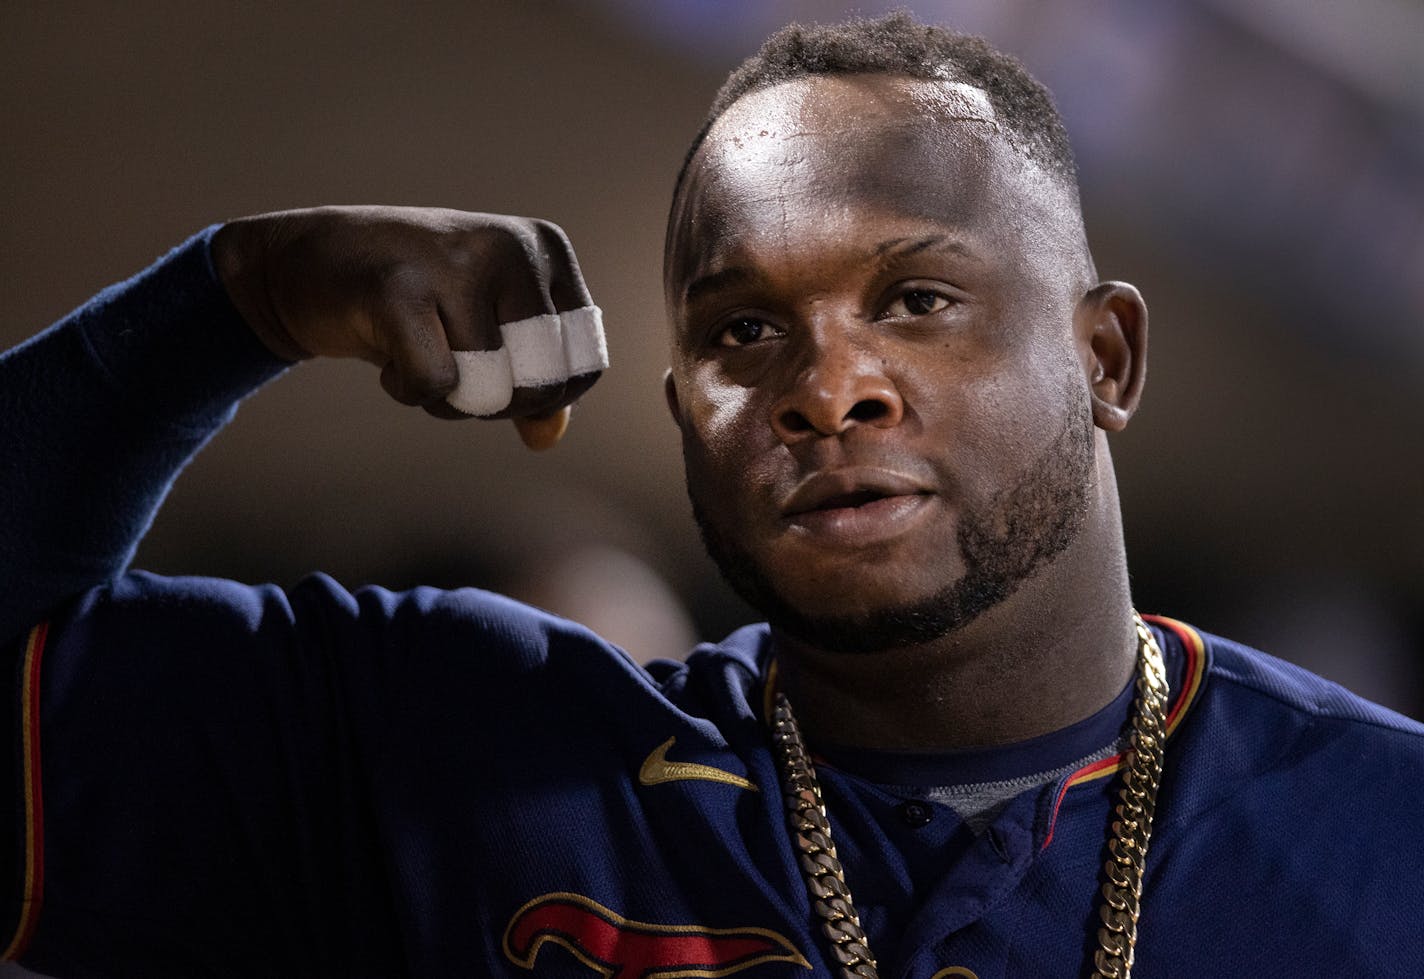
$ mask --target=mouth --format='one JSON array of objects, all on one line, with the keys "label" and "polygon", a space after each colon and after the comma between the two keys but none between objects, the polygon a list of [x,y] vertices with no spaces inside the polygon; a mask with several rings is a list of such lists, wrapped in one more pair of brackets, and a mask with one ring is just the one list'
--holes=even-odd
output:
[{"label": "mouth", "polygon": [[783,518],[792,529],[823,544],[841,547],[857,547],[879,542],[898,535],[913,526],[927,512],[934,493],[926,486],[908,476],[880,470],[849,470],[816,474],[802,481],[785,500],[781,508]]},{"label": "mouth", "polygon": [[930,496],[932,492],[918,481],[899,473],[875,469],[850,469],[817,473],[801,481],[785,499],[781,507],[783,517],[792,518],[807,514],[843,510],[857,510],[876,505],[882,501],[897,498]]},{"label": "mouth", "polygon": [[842,509],[856,509],[890,497],[891,495],[872,490],[861,490],[848,493],[835,495],[824,500],[802,512],[812,512]]}]

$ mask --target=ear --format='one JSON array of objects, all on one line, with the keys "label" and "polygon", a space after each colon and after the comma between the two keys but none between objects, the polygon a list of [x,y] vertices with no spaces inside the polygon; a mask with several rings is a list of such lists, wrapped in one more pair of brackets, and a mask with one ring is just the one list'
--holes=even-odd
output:
[{"label": "ear", "polygon": [[1089,290],[1080,301],[1075,312],[1074,326],[1079,353],[1089,385],[1095,424],[1106,431],[1115,432],[1124,429],[1138,407],[1146,377],[1148,319],[1145,303],[1135,287],[1124,282],[1104,282]]},{"label": "ear", "polygon": [[682,422],[682,414],[672,370],[668,368],[664,372],[663,384],[666,403],[670,414],[675,423],[681,428]]}]

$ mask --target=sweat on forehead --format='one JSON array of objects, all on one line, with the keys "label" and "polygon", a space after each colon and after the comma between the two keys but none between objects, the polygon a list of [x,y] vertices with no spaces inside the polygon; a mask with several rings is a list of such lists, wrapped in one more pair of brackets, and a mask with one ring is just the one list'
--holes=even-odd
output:
[{"label": "sweat on forehead", "polygon": [[738,126],[743,121],[766,117],[779,111],[806,114],[817,111],[852,112],[854,118],[847,118],[846,123],[917,115],[938,122],[984,122],[997,128],[999,120],[985,90],[959,81],[944,81],[890,74],[848,74],[844,75],[811,75],[750,92],[729,105],[708,131],[708,137]]},{"label": "sweat on forehead", "polygon": [[1005,134],[985,93],[967,84],[894,75],[807,76],[751,92],[728,107],[707,134],[689,165],[670,214],[666,275],[669,288],[733,240],[774,212],[781,215],[781,227],[825,230],[850,208],[865,208],[957,227],[972,221],[970,212],[1018,214],[1053,237],[1066,236],[1065,247],[1076,249],[1082,232],[1075,196]]},{"label": "sweat on forehead", "polygon": [[[832,210],[849,203],[907,213],[923,209],[927,216],[948,217],[967,187],[983,185],[997,162],[1016,170],[1022,164],[997,141],[998,132],[988,100],[969,86],[881,75],[800,79],[750,94],[729,108],[713,127],[691,165],[683,193],[686,217],[716,224],[722,204],[737,204],[749,195],[763,199],[776,194],[779,209],[814,198],[819,206]],[[940,184],[927,187],[923,175],[934,172],[953,176]]]},{"label": "sweat on forehead", "polygon": [[709,129],[703,145],[729,140],[741,148],[747,140],[793,138],[811,124],[818,133],[839,128],[849,137],[872,126],[981,124],[998,133],[999,125],[989,97],[979,88],[960,82],[929,80],[889,75],[844,75],[803,78],[751,92],[732,104]]}]

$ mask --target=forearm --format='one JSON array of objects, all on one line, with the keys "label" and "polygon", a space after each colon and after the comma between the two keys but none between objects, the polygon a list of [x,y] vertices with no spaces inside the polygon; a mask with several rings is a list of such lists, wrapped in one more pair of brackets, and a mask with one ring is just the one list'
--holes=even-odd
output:
[{"label": "forearm", "polygon": [[0,562],[6,586],[0,594],[0,641],[11,638],[65,599],[105,581],[123,569],[178,471],[229,417],[239,399],[285,367],[254,337],[230,302],[208,259],[209,229],[134,278],[107,289],[53,327],[0,357],[0,458],[5,459],[0,494]]},{"label": "forearm", "polygon": [[[530,446],[547,446],[560,436],[571,403],[593,384],[607,363],[601,328],[571,247],[558,226],[535,219],[434,209],[357,206],[318,208],[258,215],[200,234],[137,277],[105,291],[56,326],[0,358],[0,571],[0,644],[66,599],[108,580],[124,568],[175,475],[230,415],[239,399],[298,357],[357,357],[380,367],[381,383],[395,399],[443,418],[513,418]],[[522,341],[518,364],[504,343],[509,329]],[[481,369],[463,380],[456,353]]]}]

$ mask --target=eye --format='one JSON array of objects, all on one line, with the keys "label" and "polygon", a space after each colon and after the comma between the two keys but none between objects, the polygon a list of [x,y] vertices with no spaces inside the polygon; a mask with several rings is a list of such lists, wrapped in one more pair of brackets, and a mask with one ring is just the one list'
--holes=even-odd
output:
[{"label": "eye", "polygon": [[717,344],[724,347],[740,347],[766,340],[779,335],[778,331],[764,321],[748,317],[738,319],[724,326],[716,335]]},{"label": "eye", "polygon": [[887,307],[882,316],[888,318],[929,315],[940,311],[950,306],[951,300],[939,293],[922,289],[913,289],[903,293]]}]

